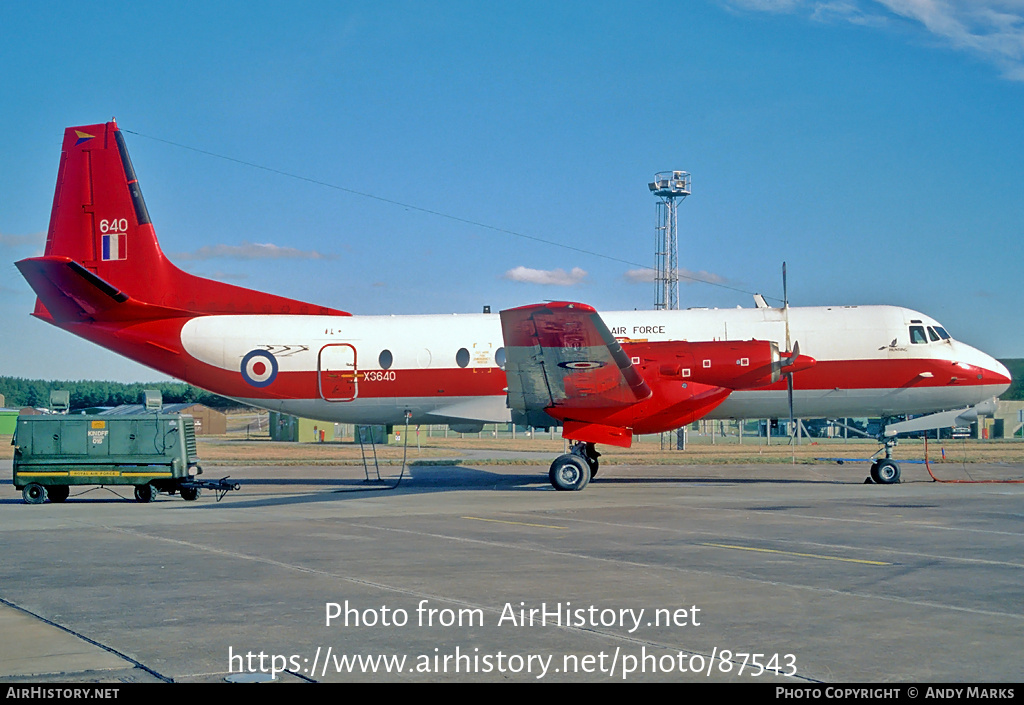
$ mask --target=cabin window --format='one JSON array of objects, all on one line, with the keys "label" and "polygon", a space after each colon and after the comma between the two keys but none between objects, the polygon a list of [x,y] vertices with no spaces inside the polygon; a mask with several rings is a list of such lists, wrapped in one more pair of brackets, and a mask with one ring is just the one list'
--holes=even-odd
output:
[{"label": "cabin window", "polygon": [[386,370],[390,369],[393,363],[393,356],[390,350],[384,349],[380,354],[378,360],[379,365],[382,370]]},{"label": "cabin window", "polygon": [[496,364],[500,369],[504,370],[506,365],[506,353],[504,347],[500,347],[496,350],[494,358]]},{"label": "cabin window", "polygon": [[912,344],[927,344],[927,339],[924,326],[910,326],[910,339]]},{"label": "cabin window", "polygon": [[467,367],[470,361],[470,355],[469,351],[465,348],[460,348],[456,354],[456,362],[461,369]]}]

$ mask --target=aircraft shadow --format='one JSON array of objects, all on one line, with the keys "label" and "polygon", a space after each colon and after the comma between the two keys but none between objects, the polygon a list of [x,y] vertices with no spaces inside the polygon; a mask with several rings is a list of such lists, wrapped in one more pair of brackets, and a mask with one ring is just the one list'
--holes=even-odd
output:
[{"label": "aircraft shadow", "polygon": [[[193,509],[209,509],[226,510],[339,501],[359,497],[381,496],[393,492],[408,494],[461,491],[557,491],[549,485],[546,473],[533,471],[528,473],[498,473],[462,465],[433,465],[422,467],[412,466],[407,468],[404,476],[383,476],[381,481],[368,481],[362,478],[334,478],[325,473],[308,477],[266,477],[237,480],[241,486],[240,494],[228,493],[230,501],[210,502],[214,495],[208,490],[203,492],[199,502],[185,503],[178,498],[161,495],[155,502],[179,501]],[[864,480],[858,475],[843,480],[815,478],[797,478],[703,477],[662,475],[653,477],[618,477],[605,474],[592,481],[594,486],[637,486],[670,484],[681,486],[768,485],[828,485],[861,484]],[[143,504],[136,501],[130,491],[123,496],[109,487],[96,487],[67,499],[67,504],[82,502]],[[265,491],[272,488],[310,488],[310,492],[246,499],[244,495],[246,487],[259,488]],[[24,504],[21,498],[0,499],[0,505]],[[105,491],[111,495],[89,495]]]}]

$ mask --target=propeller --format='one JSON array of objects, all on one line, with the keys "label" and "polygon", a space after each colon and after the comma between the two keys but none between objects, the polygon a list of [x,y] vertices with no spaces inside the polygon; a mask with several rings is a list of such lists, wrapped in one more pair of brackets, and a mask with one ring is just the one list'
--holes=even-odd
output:
[{"label": "propeller", "polygon": [[782,273],[784,300],[783,308],[787,351],[791,351],[788,357],[782,360],[782,369],[786,377],[788,404],[790,445],[796,436],[793,394],[794,390],[793,370],[785,371],[787,367],[791,367],[796,361],[799,356],[799,342],[791,346],[790,336],[787,273],[787,266],[785,260],[782,264]]},{"label": "propeller", "polygon": [[[789,318],[789,310],[787,276],[787,264],[783,262],[782,267],[783,289],[784,296],[782,309],[785,328],[785,342],[786,352],[780,354],[776,369],[778,374],[786,376],[789,419],[790,445],[794,442],[796,422],[794,408],[794,373],[813,367],[816,363],[815,359],[806,355],[801,355],[799,341],[791,341]],[[773,380],[779,379],[773,373]]]}]

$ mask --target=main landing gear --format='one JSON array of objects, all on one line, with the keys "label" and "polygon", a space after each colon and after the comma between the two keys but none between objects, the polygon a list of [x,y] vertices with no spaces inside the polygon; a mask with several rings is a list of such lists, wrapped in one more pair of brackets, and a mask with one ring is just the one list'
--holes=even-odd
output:
[{"label": "main landing gear", "polygon": [[578,491],[583,489],[598,472],[600,453],[597,452],[593,443],[577,442],[572,445],[570,453],[562,455],[555,459],[549,469],[549,479],[552,485],[559,491]]}]

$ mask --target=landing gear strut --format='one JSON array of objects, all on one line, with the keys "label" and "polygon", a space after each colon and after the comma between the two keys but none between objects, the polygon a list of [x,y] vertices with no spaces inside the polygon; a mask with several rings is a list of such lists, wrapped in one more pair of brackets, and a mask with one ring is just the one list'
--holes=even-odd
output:
[{"label": "landing gear strut", "polygon": [[600,453],[597,452],[593,443],[577,442],[572,445],[570,453],[562,455],[555,459],[549,469],[549,479],[552,485],[559,491],[578,491],[583,489],[598,472]]},{"label": "landing gear strut", "polygon": [[570,450],[572,454],[578,455],[588,462],[591,472],[591,478],[596,477],[599,467],[599,458],[601,454],[596,451],[595,444],[581,441],[573,444]]}]

